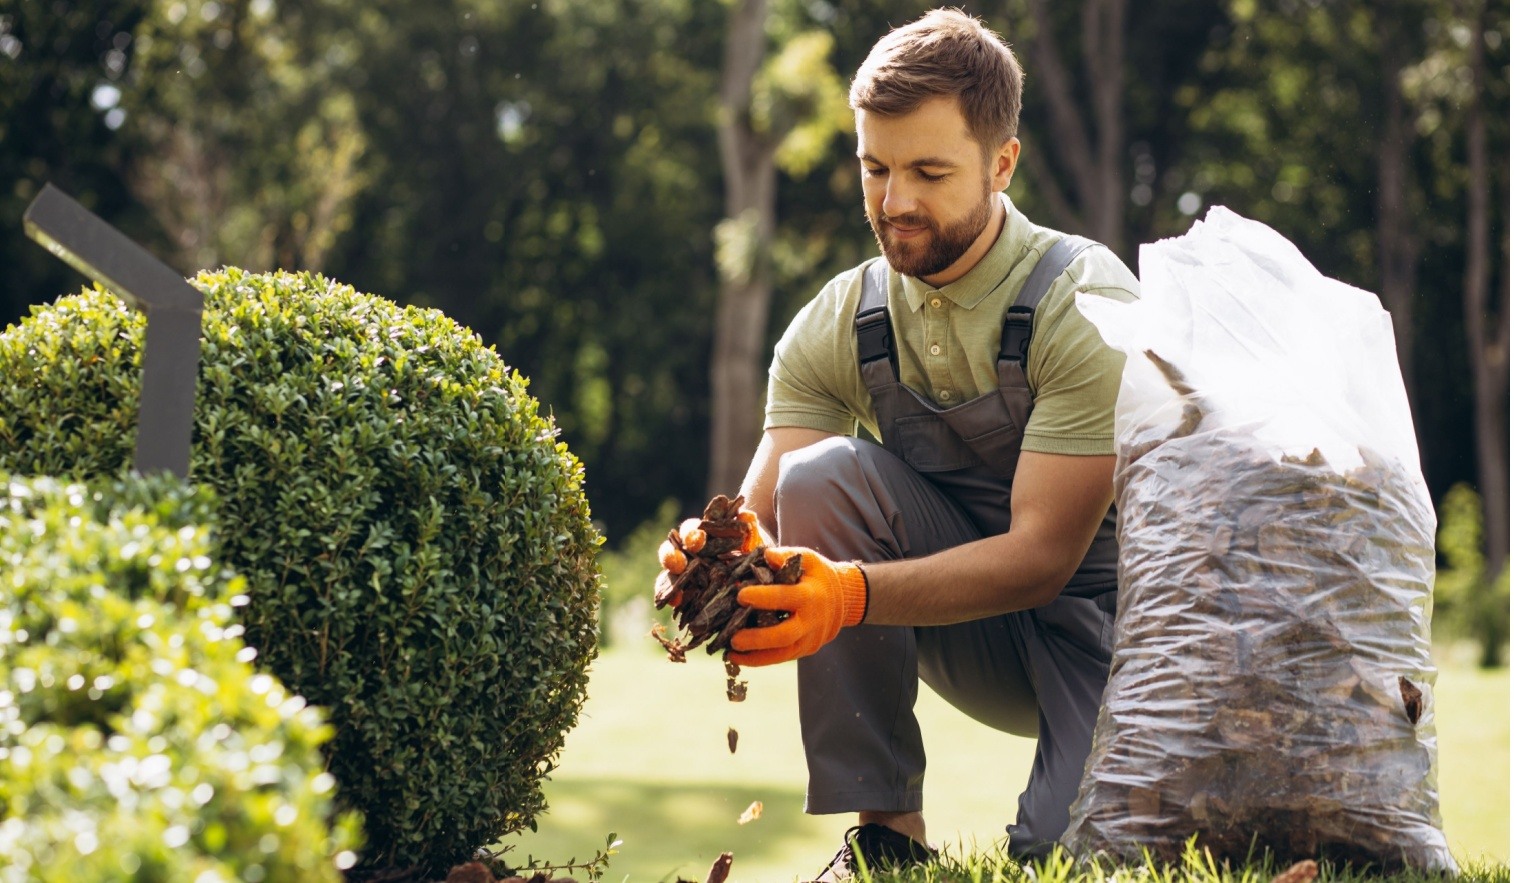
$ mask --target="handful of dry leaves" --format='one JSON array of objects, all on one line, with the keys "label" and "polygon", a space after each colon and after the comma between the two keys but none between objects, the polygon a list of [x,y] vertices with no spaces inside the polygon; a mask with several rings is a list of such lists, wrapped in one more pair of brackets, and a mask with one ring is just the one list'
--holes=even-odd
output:
[{"label": "handful of dry leaves", "polygon": [[1434,514],[1421,499],[1417,473],[1362,448],[1359,464],[1338,470],[1317,450],[1303,456],[1279,456],[1247,426],[1210,425],[1211,410],[1171,365],[1147,353],[1185,403],[1177,429],[1150,427],[1121,439],[1117,484],[1121,574],[1116,646],[1088,766],[1064,842],[1075,851],[1140,859],[1143,848],[1161,860],[1178,861],[1189,836],[1219,859],[1241,862],[1268,849],[1279,862],[1322,858],[1387,869],[1455,867],[1439,825],[1428,630],[1429,589],[1434,571]]},{"label": "handful of dry leaves", "polygon": [[[677,633],[670,639],[661,625],[654,625],[651,634],[667,651],[671,662],[686,662],[686,652],[704,643],[708,654],[729,650],[731,638],[743,628],[765,627],[784,621],[788,612],[759,610],[740,605],[737,596],[742,587],[755,584],[796,584],[801,576],[801,559],[795,554],[778,571],[767,565],[765,546],[753,545],[755,526],[740,518],[743,498],[718,495],[707,506],[698,527],[703,538],[691,546],[678,529],[670,530],[669,541],[688,559],[684,571],[676,576],[664,570],[658,577],[653,596],[657,609],[671,605]],[[746,699],[748,682],[739,680],[740,667],[727,657],[725,661],[727,699],[739,703]],[[730,753],[736,752],[739,734],[733,726],[726,733]]]},{"label": "handful of dry leaves", "polygon": [[768,566],[763,545],[743,553],[754,528],[738,517],[744,498],[729,499],[719,494],[708,504],[698,528],[704,533],[704,543],[696,548],[687,548],[678,530],[670,531],[669,540],[689,559],[683,572],[675,576],[663,571],[658,578],[653,599],[658,610],[672,604],[674,622],[680,633],[669,639],[659,627],[652,634],[668,651],[670,660],[683,663],[687,651],[704,644],[709,654],[729,650],[731,637],[740,629],[773,625],[788,617],[785,612],[756,610],[741,605],[736,597],[742,587],[754,584],[796,584],[800,576],[800,558],[795,555],[778,571]]}]

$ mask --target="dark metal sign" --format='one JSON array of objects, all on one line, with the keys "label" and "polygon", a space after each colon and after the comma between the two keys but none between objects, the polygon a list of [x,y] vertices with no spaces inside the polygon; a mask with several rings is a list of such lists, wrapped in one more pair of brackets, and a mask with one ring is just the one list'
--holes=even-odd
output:
[{"label": "dark metal sign", "polygon": [[26,210],[23,221],[27,235],[74,268],[109,289],[147,316],[135,459],[135,469],[142,475],[167,470],[182,478],[188,476],[204,297],[175,271],[51,184],[47,184]]}]

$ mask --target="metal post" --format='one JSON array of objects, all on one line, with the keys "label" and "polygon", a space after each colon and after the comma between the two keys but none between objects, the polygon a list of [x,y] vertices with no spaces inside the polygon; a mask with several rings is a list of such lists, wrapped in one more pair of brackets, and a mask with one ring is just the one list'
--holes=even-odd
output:
[{"label": "metal post", "polygon": [[147,316],[135,459],[135,470],[143,475],[166,470],[182,478],[188,476],[204,297],[176,272],[51,184],[47,184],[26,210],[23,221],[27,235],[74,268],[109,289]]}]

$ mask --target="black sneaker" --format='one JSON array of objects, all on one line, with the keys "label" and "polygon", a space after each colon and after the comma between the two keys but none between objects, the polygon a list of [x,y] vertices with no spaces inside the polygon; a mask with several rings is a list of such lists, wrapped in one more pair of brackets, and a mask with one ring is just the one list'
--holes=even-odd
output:
[{"label": "black sneaker", "polygon": [[937,850],[880,824],[870,823],[850,828],[844,836],[845,843],[816,879],[816,883],[823,883],[846,879],[856,873],[864,866],[871,872],[883,869],[897,869],[926,863],[937,857]]}]

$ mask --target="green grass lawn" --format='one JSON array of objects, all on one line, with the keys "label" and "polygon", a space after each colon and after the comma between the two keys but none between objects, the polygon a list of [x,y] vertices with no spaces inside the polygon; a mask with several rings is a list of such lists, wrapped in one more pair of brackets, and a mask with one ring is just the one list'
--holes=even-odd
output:
[{"label": "green grass lawn", "polygon": [[[851,816],[812,817],[802,813],[805,772],[797,725],[793,666],[749,670],[749,699],[740,705],[727,702],[719,662],[700,654],[681,666],[669,662],[648,643],[607,651],[594,664],[584,716],[570,735],[546,792],[550,809],[539,821],[539,833],[507,839],[509,862],[522,863],[527,855],[558,862],[592,857],[612,831],[623,841],[602,879],[652,883],[685,878],[702,882],[712,861],[725,850],[735,854],[732,883],[789,883],[816,873],[835,850]],[[1444,661],[1436,698],[1442,809],[1453,852],[1464,864],[1507,865],[1509,858],[1509,671],[1484,672]],[[931,758],[924,803],[931,841],[960,856],[990,851],[1011,818],[1033,756],[1033,743],[988,729],[958,714],[925,688],[917,708]],[[737,820],[753,801],[763,802],[762,818],[742,826]],[[741,736],[734,755],[727,749],[727,727],[736,728]]]}]

